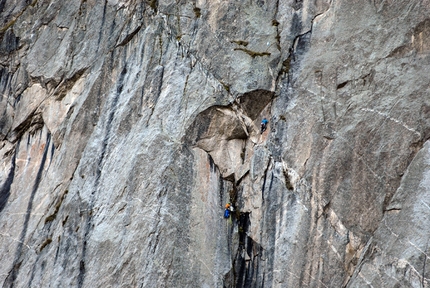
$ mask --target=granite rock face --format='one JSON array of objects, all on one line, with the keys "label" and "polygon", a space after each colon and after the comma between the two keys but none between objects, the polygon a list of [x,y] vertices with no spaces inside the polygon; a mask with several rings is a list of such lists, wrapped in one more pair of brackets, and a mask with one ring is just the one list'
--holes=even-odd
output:
[{"label": "granite rock face", "polygon": [[[3,287],[411,287],[430,287],[429,239],[430,201],[430,17],[430,1],[348,1],[344,0],[288,1],[250,1],[90,0],[52,1],[0,0],[0,156],[3,162],[0,176],[0,281]],[[230,202],[234,208],[229,219],[223,219],[224,205]],[[270,119],[266,132],[259,131],[262,117]]]}]

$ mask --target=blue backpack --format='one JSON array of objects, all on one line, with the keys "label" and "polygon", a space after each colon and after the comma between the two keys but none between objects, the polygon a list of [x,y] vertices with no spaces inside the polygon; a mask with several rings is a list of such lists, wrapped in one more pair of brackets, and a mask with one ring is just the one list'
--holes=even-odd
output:
[{"label": "blue backpack", "polygon": [[228,209],[225,209],[224,216],[224,218],[229,218],[230,212]]}]

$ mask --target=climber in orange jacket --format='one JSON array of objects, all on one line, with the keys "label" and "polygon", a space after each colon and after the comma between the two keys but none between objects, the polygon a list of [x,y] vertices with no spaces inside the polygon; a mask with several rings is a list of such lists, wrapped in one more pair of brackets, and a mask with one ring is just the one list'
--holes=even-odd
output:
[{"label": "climber in orange jacket", "polygon": [[228,203],[225,205],[224,218],[229,218],[230,214],[230,212],[233,212],[234,210],[233,206],[230,205],[230,203]]}]

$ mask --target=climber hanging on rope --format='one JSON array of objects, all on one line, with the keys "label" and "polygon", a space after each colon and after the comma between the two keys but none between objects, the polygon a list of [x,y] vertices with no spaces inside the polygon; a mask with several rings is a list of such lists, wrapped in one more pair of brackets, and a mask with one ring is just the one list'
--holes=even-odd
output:
[{"label": "climber hanging on rope", "polygon": [[261,120],[261,134],[263,134],[263,133],[267,128],[268,120],[266,118],[263,118],[262,122]]},{"label": "climber hanging on rope", "polygon": [[234,210],[232,206],[231,207],[230,203],[228,203],[225,205],[224,218],[229,218],[230,214],[230,212],[233,212]]}]

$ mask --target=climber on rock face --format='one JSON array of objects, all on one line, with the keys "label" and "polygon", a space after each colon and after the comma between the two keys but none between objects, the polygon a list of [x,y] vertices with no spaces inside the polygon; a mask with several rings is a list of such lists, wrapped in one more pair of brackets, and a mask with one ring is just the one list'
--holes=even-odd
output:
[{"label": "climber on rock face", "polygon": [[261,134],[266,130],[268,121],[266,118],[263,118],[262,122],[261,123]]},{"label": "climber on rock face", "polygon": [[232,206],[231,207],[230,203],[227,203],[225,206],[224,218],[229,218],[230,214],[230,212],[233,212],[234,210]]},{"label": "climber on rock face", "polygon": [[230,211],[227,207],[224,212],[224,218],[227,218],[225,219],[229,218],[230,214]]}]

